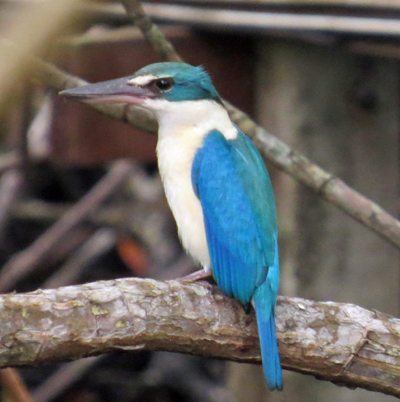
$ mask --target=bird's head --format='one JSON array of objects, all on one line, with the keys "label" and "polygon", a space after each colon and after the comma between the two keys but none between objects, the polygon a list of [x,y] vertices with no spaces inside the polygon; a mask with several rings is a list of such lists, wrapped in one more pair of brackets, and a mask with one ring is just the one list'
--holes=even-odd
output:
[{"label": "bird's head", "polygon": [[167,62],[151,64],[141,69],[131,76],[83,86],[63,91],[59,94],[66,97],[93,103],[126,103],[139,106],[155,113],[167,109],[169,105],[179,106],[176,104],[187,101],[197,101],[201,100],[214,101],[221,104],[221,99],[206,71],[201,67],[196,67],[183,63],[176,63]]}]

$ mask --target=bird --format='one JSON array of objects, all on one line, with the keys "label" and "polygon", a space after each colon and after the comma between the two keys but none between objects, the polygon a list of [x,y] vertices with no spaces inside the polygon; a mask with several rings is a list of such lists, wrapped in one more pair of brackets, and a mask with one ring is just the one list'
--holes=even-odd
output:
[{"label": "bird", "polygon": [[237,299],[247,312],[254,306],[260,342],[263,370],[269,390],[282,389],[282,374],[276,334],[275,309],[279,285],[279,262],[277,217],[273,189],[266,166],[253,142],[231,121],[226,108],[209,75],[202,66],[194,66],[184,63],[162,62],[148,65],[129,76],[61,91],[62,96],[90,103],[125,103],[135,105],[152,113],[158,122],[157,161],[167,200],[174,216],[183,247],[203,269],[187,277],[192,281],[212,276],[220,289],[230,297]]}]

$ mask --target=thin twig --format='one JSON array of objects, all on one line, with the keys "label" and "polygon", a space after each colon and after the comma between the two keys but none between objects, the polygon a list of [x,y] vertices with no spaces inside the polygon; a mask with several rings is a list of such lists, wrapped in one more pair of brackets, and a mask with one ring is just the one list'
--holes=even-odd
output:
[{"label": "thin twig", "polygon": [[173,46],[165,37],[165,36],[157,26],[153,24],[150,18],[146,15],[140,2],[136,1],[123,0],[122,2],[127,11],[127,14],[133,19],[133,23],[138,27],[149,44],[153,47],[157,54],[161,56],[162,59],[170,61],[182,62],[183,60],[175,50]]},{"label": "thin twig", "polygon": [[2,155],[0,158],[0,176],[8,170],[20,168],[22,164],[22,160],[21,156],[18,152],[14,151],[11,151]]},{"label": "thin twig", "polygon": [[[160,282],[149,279],[132,279],[96,282],[89,284],[23,294],[9,294],[0,296],[0,367],[36,364],[53,361],[78,358],[114,351],[126,351],[161,350],[186,353],[250,363],[260,363],[259,344],[254,314],[246,314],[239,303],[228,298],[216,287],[205,283],[187,284],[176,281]],[[297,298],[279,297],[277,309],[277,330],[283,367],[351,387],[359,387],[400,397],[400,320],[374,311],[370,311],[354,305],[331,302],[318,302]]]},{"label": "thin twig", "polygon": [[[73,207],[72,203],[65,204],[57,203],[53,203],[34,199],[36,200],[29,200],[21,201],[14,205],[11,211],[12,217],[16,219],[28,220],[44,224],[53,223],[58,220]],[[93,211],[89,214],[85,216],[83,222],[92,224],[96,227],[102,227],[102,226],[115,228],[119,226],[123,219],[129,220],[128,212],[132,204],[121,204],[123,205],[102,206]]]},{"label": "thin twig", "polygon": [[83,268],[92,261],[109,250],[115,244],[116,238],[115,231],[112,229],[103,228],[98,230],[73,254],[66,263],[55,272],[41,287],[45,289],[55,288],[71,284],[76,283]]},{"label": "thin twig", "polygon": [[[159,279],[169,279],[187,275],[193,267],[193,260],[190,265],[190,258],[186,256],[180,261],[176,261],[176,256],[180,252],[176,236],[169,236],[172,217],[164,202],[152,201],[140,201],[136,196],[134,201],[118,204],[112,204],[100,207],[86,216],[83,222],[98,228],[110,228],[125,237],[138,239],[150,256],[150,276]],[[72,205],[50,203],[36,200],[18,202],[11,211],[12,218],[37,222],[43,224],[48,224],[58,220],[70,209]],[[160,275],[159,268],[161,264],[168,268]]]},{"label": "thin twig", "polygon": [[[0,41],[0,49],[1,53],[14,53],[24,58],[33,70],[30,77],[35,84],[44,84],[58,91],[85,85],[89,82],[70,74],[34,56],[28,57],[22,54],[21,49],[9,42],[4,42]],[[156,132],[157,128],[157,123],[150,115],[135,107],[123,105],[89,105],[104,114],[115,119],[125,121],[134,126],[150,132]]]},{"label": "thin twig", "polygon": [[54,400],[59,395],[72,384],[80,379],[88,370],[92,369],[94,365],[98,364],[106,355],[101,355],[93,357],[82,359],[72,362],[66,363],[37,388],[31,393],[35,402],[46,402]]},{"label": "thin twig", "polygon": [[11,288],[19,278],[31,272],[39,265],[40,265],[51,250],[64,239],[67,234],[85,219],[85,216],[116,191],[128,177],[131,170],[131,164],[125,161],[121,161],[115,163],[107,175],[54,225],[40,237],[28,248],[12,257],[8,263],[4,265],[0,274],[0,289],[5,290]]},{"label": "thin twig", "polygon": [[[41,84],[43,83],[52,88],[58,91],[88,84],[88,82],[78,77],[72,75],[58,68],[35,57],[31,57],[29,60],[31,64],[35,67],[32,78],[35,82]],[[157,123],[150,115],[137,108],[132,106],[120,105],[115,104],[113,105],[95,105],[93,104],[89,106],[110,117],[127,122],[133,126],[153,133],[157,131]],[[14,51],[18,51],[18,49],[13,47]]]},{"label": "thin twig", "polygon": [[3,174],[0,179],[0,243],[5,241],[4,237],[6,230],[6,228],[10,218],[10,213],[13,206],[18,199],[22,189],[23,185],[23,177],[21,171],[16,169],[12,169]]},{"label": "thin twig", "polygon": [[1,382],[8,391],[12,397],[12,402],[34,402],[27,388],[19,374],[17,370],[11,368],[8,368],[0,370],[0,378]]}]

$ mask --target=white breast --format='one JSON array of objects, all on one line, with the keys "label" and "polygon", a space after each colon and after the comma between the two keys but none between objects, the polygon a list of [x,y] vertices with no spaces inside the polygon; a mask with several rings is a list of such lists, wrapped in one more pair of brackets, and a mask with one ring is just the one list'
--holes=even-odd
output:
[{"label": "white breast", "polygon": [[156,114],[159,124],[157,151],[159,170],[164,186],[167,199],[176,221],[180,238],[184,247],[203,267],[210,268],[210,258],[206,238],[202,207],[199,200],[195,194],[192,186],[191,171],[194,158],[197,151],[202,145],[205,136],[213,129],[218,129],[228,140],[237,137],[237,130],[232,124],[225,109],[220,105],[210,101],[170,102],[156,101],[158,105],[154,105],[153,110],[157,107]]},{"label": "white breast", "polygon": [[192,188],[191,175],[191,166],[195,151],[194,146],[185,142],[186,135],[182,134],[180,135],[173,135],[160,138],[158,142],[157,150],[159,169],[164,186],[167,199],[176,221],[180,238],[185,249],[199,262],[205,267],[210,267],[210,260],[206,238],[202,209],[201,205]]}]

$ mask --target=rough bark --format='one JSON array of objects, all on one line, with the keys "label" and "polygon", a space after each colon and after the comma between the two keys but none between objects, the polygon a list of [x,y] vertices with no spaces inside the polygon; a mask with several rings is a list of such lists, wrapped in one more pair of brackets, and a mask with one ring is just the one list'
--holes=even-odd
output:
[{"label": "rough bark", "polygon": [[[0,367],[30,365],[59,360],[72,359],[114,351],[166,350],[252,363],[260,363],[258,338],[253,314],[246,315],[240,305],[224,296],[217,288],[205,283],[185,284],[177,281],[159,282],[149,279],[122,279],[23,294],[7,294],[0,297]],[[400,397],[400,320],[353,305],[330,302],[316,302],[303,299],[280,297],[277,309],[277,326],[283,368],[313,375],[321,379],[342,383],[350,387],[360,387],[393,395]]]}]

